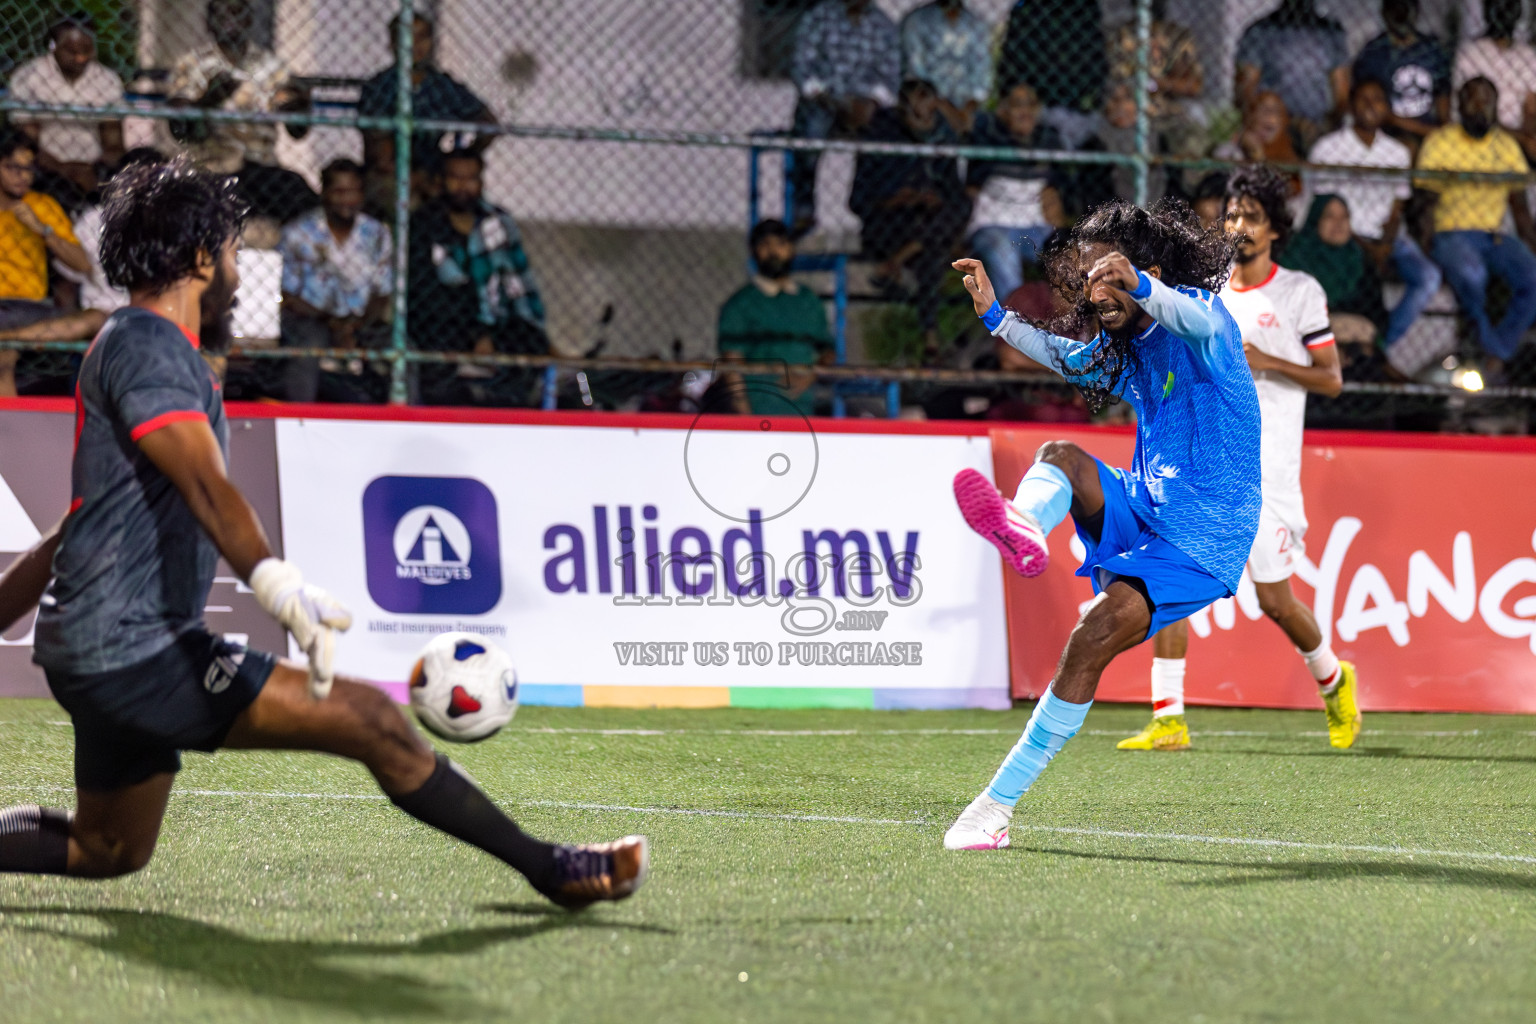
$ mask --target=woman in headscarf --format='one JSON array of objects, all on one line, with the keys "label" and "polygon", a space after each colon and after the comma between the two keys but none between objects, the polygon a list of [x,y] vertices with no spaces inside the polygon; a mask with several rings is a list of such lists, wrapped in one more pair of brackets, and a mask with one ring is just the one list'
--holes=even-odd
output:
[{"label": "woman in headscarf", "polygon": [[1283,266],[1310,274],[1321,284],[1327,297],[1331,325],[1338,343],[1372,346],[1384,335],[1387,317],[1376,269],[1369,256],[1352,234],[1348,206],[1342,198],[1333,194],[1320,194],[1312,200],[1304,226],[1287,244],[1277,261]]}]

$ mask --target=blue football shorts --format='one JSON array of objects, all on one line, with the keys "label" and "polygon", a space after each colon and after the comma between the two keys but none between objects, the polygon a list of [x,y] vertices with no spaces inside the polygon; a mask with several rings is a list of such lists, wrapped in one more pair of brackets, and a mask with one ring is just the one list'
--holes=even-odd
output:
[{"label": "blue football shorts", "polygon": [[1105,504],[1100,535],[1094,539],[1076,522],[1077,534],[1087,549],[1085,561],[1075,574],[1089,579],[1097,596],[1119,578],[1130,583],[1148,599],[1152,614],[1147,637],[1229,595],[1225,585],[1176,546],[1151,531],[1135,513],[1127,497],[1121,473],[1096,459]]}]

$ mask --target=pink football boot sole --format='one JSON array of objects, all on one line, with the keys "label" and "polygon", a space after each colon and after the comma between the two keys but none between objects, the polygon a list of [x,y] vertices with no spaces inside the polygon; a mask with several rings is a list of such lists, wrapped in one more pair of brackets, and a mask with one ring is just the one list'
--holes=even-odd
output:
[{"label": "pink football boot sole", "polygon": [[955,497],[966,523],[977,533],[997,547],[1005,562],[1021,576],[1034,577],[1044,572],[1050,560],[1043,536],[1036,530],[1009,516],[1010,506],[992,483],[976,470],[964,469],[955,476],[953,486]]}]

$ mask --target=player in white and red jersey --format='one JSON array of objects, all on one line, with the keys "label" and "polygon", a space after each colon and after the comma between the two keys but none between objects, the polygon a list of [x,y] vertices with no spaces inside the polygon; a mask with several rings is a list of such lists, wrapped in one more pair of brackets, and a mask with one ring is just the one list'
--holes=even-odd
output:
[{"label": "player in white and red jersey", "polygon": [[[1300,483],[1301,454],[1307,393],[1313,392],[1332,397],[1340,393],[1342,378],[1324,291],[1313,276],[1275,264],[1272,253],[1282,245],[1290,229],[1286,179],[1264,166],[1240,169],[1231,179],[1226,193],[1225,226],[1236,242],[1237,257],[1230,281],[1218,294],[1240,329],[1257,390],[1262,421],[1261,464],[1263,497],[1258,530],[1246,567],[1262,610],[1285,631],[1317,682],[1327,712],[1330,744],[1341,749],[1351,746],[1361,729],[1354,665],[1337,659],[1308,607],[1294,597],[1289,580],[1305,550],[1306,517]],[[1155,637],[1152,675],[1153,719],[1141,732],[1118,743],[1119,750],[1179,750],[1191,744],[1183,706],[1187,620],[1168,625]]]}]

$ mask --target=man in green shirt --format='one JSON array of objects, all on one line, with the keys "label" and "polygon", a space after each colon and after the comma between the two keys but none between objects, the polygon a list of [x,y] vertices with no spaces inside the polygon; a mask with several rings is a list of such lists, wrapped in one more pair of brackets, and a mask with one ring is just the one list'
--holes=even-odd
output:
[{"label": "man in green shirt", "polygon": [[785,372],[777,375],[746,375],[742,382],[730,381],[734,408],[738,413],[787,414],[795,410],[808,416],[814,412],[814,374],[795,368],[833,362],[833,343],[821,299],[789,275],[796,249],[785,224],[777,220],[763,220],[754,227],[748,239],[758,272],[723,304],[719,316],[718,345],[721,358],[755,363],[780,362],[786,364]]}]

